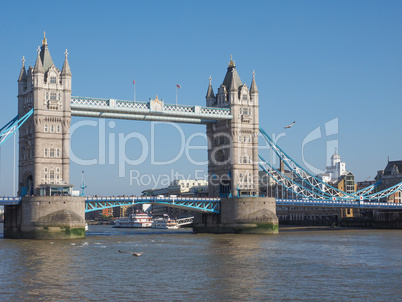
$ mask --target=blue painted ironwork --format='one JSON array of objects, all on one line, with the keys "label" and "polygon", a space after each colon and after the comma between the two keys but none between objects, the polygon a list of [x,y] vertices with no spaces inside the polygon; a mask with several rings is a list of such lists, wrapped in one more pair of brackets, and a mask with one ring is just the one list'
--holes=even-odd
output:
[{"label": "blue painted ironwork", "polygon": [[[114,207],[141,204],[158,204],[171,207],[190,209],[195,211],[211,213],[220,213],[220,198],[194,198],[172,197],[144,197],[85,197],[85,212],[89,212]],[[363,201],[348,201],[316,199],[311,199],[306,198],[302,199],[276,199],[276,206],[298,206],[350,208],[369,209],[391,209],[402,210],[402,203],[369,202]],[[0,197],[0,205],[18,205],[21,201],[21,197]]]},{"label": "blue painted ironwork", "polygon": [[8,205],[16,205],[20,203],[21,199],[21,197],[0,197],[0,204],[1,206]]},{"label": "blue painted ironwork", "polygon": [[398,203],[371,202],[359,201],[347,201],[315,199],[276,199],[276,206],[293,206],[314,207],[347,208],[370,209],[395,209],[402,210],[402,204]]},{"label": "blue painted ironwork", "polygon": [[33,113],[33,109],[32,109],[26,113],[23,117],[19,118],[18,115],[15,117],[13,119],[0,129],[0,146],[20,128],[25,122]]},{"label": "blue painted ironwork", "polygon": [[[369,201],[378,200],[390,196],[398,191],[402,191],[402,183],[393,186],[382,191],[370,194],[381,182],[378,182],[368,187],[353,193],[347,193],[331,186],[316,177],[304,169],[281,149],[268,135],[260,126],[260,132],[271,147],[279,157],[287,166],[293,174],[298,176],[306,185],[302,185],[290,179],[277,170],[260,156],[259,157],[261,161],[259,164],[263,169],[267,173],[276,181],[289,190],[302,197],[309,198],[316,198],[324,200],[340,200],[344,201],[355,200],[360,200]],[[299,191],[295,189],[300,189]]]},{"label": "blue painted ironwork", "polygon": [[323,181],[312,174],[305,169],[295,161],[280,148],[270,137],[262,127],[259,127],[260,132],[265,140],[269,144],[271,148],[278,156],[290,170],[302,180],[309,184],[314,191],[319,195],[326,196],[330,198],[335,196],[335,197],[344,199],[346,195],[347,196],[356,198],[353,194],[347,193],[336,188]]},{"label": "blue painted ironwork", "polygon": [[217,120],[231,120],[233,117],[229,108],[221,108],[196,106],[165,104],[160,100],[160,106],[156,109],[151,106],[151,102],[142,102],[124,101],[113,99],[105,99],[71,96],[71,112],[72,116],[125,119],[134,120],[157,121],[204,124],[213,123]]},{"label": "blue painted ironwork", "polygon": [[355,195],[359,195],[358,196],[362,195],[366,195],[375,189],[381,184],[381,180],[378,180],[377,182],[371,185],[360,190],[355,192]]},{"label": "blue painted ironwork", "polygon": [[329,200],[334,198],[334,197],[321,194],[313,191],[309,188],[302,185],[289,178],[285,175],[275,168],[269,163],[261,156],[259,154],[259,166],[268,174],[279,184],[286,188],[288,190],[303,198],[323,199],[327,199]]},{"label": "blue painted ironwork", "polygon": [[169,197],[145,196],[133,196],[131,197],[86,197],[85,199],[86,203],[85,212],[89,212],[119,206],[139,204],[157,204],[171,207],[188,209],[199,212],[220,213],[220,198],[198,198],[176,197],[171,196]]}]

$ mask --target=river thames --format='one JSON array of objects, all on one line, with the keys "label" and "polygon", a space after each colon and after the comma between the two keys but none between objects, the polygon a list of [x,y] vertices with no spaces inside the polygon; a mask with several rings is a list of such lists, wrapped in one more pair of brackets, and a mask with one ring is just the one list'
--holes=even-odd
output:
[{"label": "river thames", "polygon": [[[5,301],[397,301],[401,301],[402,291],[402,232],[398,230],[366,230],[362,229],[344,230],[297,230],[281,228],[279,235],[230,235],[192,234],[190,229],[172,230],[134,229],[116,229],[109,226],[90,225],[85,240],[45,241],[3,239],[3,229],[1,224],[0,233],[0,300]],[[136,258],[130,252],[143,252],[142,256]]]}]

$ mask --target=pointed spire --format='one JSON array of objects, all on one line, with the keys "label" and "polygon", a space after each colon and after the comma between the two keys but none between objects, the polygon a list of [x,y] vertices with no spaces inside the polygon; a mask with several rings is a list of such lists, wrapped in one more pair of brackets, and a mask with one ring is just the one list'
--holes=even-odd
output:
[{"label": "pointed spire", "polygon": [[44,38],[42,42],[42,46],[41,48],[40,55],[42,62],[44,71],[47,72],[50,67],[55,64],[53,62],[48,48],[47,39],[45,36],[45,31],[44,33]]},{"label": "pointed spire", "polygon": [[209,78],[209,84],[207,92],[206,98],[213,98],[215,97],[212,86],[211,81],[211,75]]},{"label": "pointed spire", "polygon": [[25,59],[23,55],[22,62],[22,66],[18,80],[19,81],[26,81],[27,78],[26,77],[25,61]]},{"label": "pointed spire", "polygon": [[252,77],[253,75],[252,82],[250,88],[250,92],[253,93],[258,93],[258,89],[255,81],[255,73],[253,69]]},{"label": "pointed spire", "polygon": [[40,72],[44,73],[44,71],[41,58],[40,55],[41,51],[39,45],[37,50],[38,54],[34,69],[34,72]]},{"label": "pointed spire", "polygon": [[231,59],[228,66],[226,75],[222,84],[226,87],[226,89],[230,90],[232,89],[232,85],[235,85],[236,89],[236,90],[243,84],[237,72],[236,68],[235,63],[232,58],[232,54],[231,57]]},{"label": "pointed spire", "polygon": [[67,56],[68,55],[67,48],[64,54],[65,54],[65,59],[62,69],[62,73],[61,71],[62,76],[70,76],[72,75],[71,72],[68,61]]}]

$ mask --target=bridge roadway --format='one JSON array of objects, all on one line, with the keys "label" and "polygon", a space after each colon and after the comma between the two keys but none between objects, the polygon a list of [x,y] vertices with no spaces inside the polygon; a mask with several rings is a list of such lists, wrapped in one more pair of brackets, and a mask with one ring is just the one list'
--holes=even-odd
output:
[{"label": "bridge roadway", "polygon": [[[201,212],[220,213],[220,198],[201,198],[177,197],[171,196],[167,197],[149,196],[132,196],[128,197],[122,196],[105,196],[101,197],[85,197],[85,212],[89,212],[113,207],[138,204],[157,204],[171,207],[182,208]],[[391,203],[355,201],[340,201],[313,199],[276,199],[276,206],[301,206],[329,208],[349,208],[372,209],[380,210],[389,209],[393,209],[402,210],[402,204],[396,203]],[[0,205],[16,205],[20,203],[22,197],[0,197]]]}]

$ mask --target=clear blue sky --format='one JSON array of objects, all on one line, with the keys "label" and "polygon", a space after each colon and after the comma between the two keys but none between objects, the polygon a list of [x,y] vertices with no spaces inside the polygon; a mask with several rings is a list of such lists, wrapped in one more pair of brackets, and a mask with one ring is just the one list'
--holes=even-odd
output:
[{"label": "clear blue sky", "polygon": [[[337,140],[342,161],[346,161],[346,168],[354,173],[357,180],[373,179],[377,170],[384,169],[389,155],[390,160],[402,160],[401,120],[402,72],[402,1],[239,1],[115,1],[0,1],[0,8],[0,103],[0,124],[3,125],[17,113],[17,80],[21,65],[21,57],[25,56],[27,65],[35,65],[37,46],[41,44],[44,30],[55,66],[61,69],[67,47],[72,74],[73,95],[128,100],[133,99],[133,80],[136,80],[136,99],[144,101],[157,95],[168,103],[175,103],[176,85],[180,83],[179,104],[204,105],[210,74],[215,93],[223,80],[231,53],[242,81],[250,85],[254,69],[260,96],[260,125],[269,133],[277,135],[286,133],[278,142],[294,159],[303,164],[302,155],[303,140],[315,129],[321,127],[322,137],[307,144],[304,149],[305,162],[324,170],[327,163],[327,141]],[[78,186],[84,169],[89,194],[138,194],[147,186],[130,185],[129,176],[118,177],[118,156],[115,164],[109,163],[109,135],[140,133],[150,140],[152,123],[146,122],[116,120],[114,129],[107,128],[106,145],[106,163],[88,166],[71,163],[70,182]],[[173,165],[152,166],[150,154],[142,164],[125,168],[149,175],[167,175],[173,171],[186,175],[193,175],[195,169],[207,172],[206,165],[194,166],[184,154]],[[155,160],[172,159],[179,151],[179,131],[172,126],[156,125]],[[73,134],[71,146],[74,153],[84,159],[96,158],[98,151],[98,131],[96,127],[85,127]],[[1,149],[0,195],[12,195],[12,139]],[[135,159],[141,155],[141,145],[132,139],[127,145],[127,156]],[[195,132],[205,133],[205,126],[180,125],[187,140]],[[325,123],[337,118],[339,127],[337,134],[325,137]],[[206,152],[201,150],[191,153],[192,158],[205,162]],[[95,120],[73,118],[72,123],[91,121]],[[294,121],[295,126],[285,131],[282,127]],[[205,145],[204,140],[198,139],[198,145]]]}]

